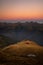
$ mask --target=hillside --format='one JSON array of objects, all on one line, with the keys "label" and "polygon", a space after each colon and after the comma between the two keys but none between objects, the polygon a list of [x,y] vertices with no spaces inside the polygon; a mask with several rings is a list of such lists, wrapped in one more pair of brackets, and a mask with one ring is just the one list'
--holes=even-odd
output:
[{"label": "hillside", "polygon": [[[3,51],[7,51],[5,52],[9,51],[7,52],[16,51],[17,51],[17,52],[22,53],[23,49],[25,52],[27,49],[27,51],[31,50],[32,51],[33,48],[33,52],[35,48],[36,51],[40,51],[41,48],[43,48],[36,43],[31,41],[21,41],[23,42],[19,42],[16,44],[10,45],[4,48]],[[10,51],[10,50],[11,50],[12,51]],[[21,51],[20,52],[20,50],[21,50]],[[31,49],[31,48],[32,48],[32,49]],[[14,53],[15,53],[15,52],[14,52]]]},{"label": "hillside", "polygon": [[3,35],[0,35],[0,48],[2,48],[9,45],[14,42],[12,39]]},{"label": "hillside", "polygon": [[[27,20],[25,23],[19,23],[21,22],[15,23],[6,23],[2,22],[4,23],[0,22],[0,35],[2,35],[1,38],[2,36],[1,40],[2,40],[1,43],[2,41],[6,43],[3,44],[8,45],[10,45],[10,43],[14,43],[24,40],[30,40],[34,41],[40,45],[43,46],[43,24],[40,24],[36,22],[32,22],[31,20],[30,24]],[[3,38],[4,39],[2,39],[2,38]],[[4,40],[6,41],[3,41]]]},{"label": "hillside", "polygon": [[[4,55],[5,53],[5,57],[5,60],[2,60],[1,62],[4,61],[5,64],[8,65],[6,64],[15,65],[42,65],[43,63],[43,47],[40,46],[36,43],[32,41],[27,41],[29,40],[25,41],[19,42],[16,44],[10,45],[2,49],[1,52],[3,52],[4,53],[4,54],[2,54],[0,55],[4,56]],[[3,57],[2,58],[3,59]]]}]

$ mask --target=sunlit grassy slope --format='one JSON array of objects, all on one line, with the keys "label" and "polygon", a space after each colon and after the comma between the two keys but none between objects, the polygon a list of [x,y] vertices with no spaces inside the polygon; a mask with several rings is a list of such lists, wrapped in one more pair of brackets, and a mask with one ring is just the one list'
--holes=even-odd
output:
[{"label": "sunlit grassy slope", "polygon": [[32,41],[27,41],[29,40],[25,41],[19,42],[16,44],[10,45],[2,49],[0,53],[1,58],[0,62],[1,60],[1,65],[3,61],[3,65],[4,64],[8,65],[6,64],[10,65],[8,64],[13,65],[43,65],[43,47],[40,46],[36,43]]}]

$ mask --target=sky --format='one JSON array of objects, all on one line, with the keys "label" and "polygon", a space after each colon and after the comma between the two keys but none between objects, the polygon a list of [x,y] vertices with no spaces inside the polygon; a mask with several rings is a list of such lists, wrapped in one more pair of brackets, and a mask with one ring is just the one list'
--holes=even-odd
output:
[{"label": "sky", "polygon": [[43,0],[0,0],[0,19],[43,19]]}]

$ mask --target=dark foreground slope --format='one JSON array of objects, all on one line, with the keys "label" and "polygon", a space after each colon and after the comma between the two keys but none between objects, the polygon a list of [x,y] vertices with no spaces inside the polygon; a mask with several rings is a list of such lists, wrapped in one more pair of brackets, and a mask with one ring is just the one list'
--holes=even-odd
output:
[{"label": "dark foreground slope", "polygon": [[43,47],[42,47],[38,45],[37,44],[37,43],[30,41],[24,41],[20,42],[17,42],[19,43],[8,46],[1,50],[0,55],[0,64],[3,65],[43,65]]},{"label": "dark foreground slope", "polygon": [[2,48],[9,45],[10,44],[14,42],[12,39],[3,35],[0,35],[0,48]]}]

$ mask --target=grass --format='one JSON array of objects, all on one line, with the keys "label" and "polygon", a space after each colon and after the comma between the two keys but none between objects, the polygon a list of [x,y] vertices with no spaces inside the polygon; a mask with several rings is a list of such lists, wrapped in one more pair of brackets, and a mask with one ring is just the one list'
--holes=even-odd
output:
[{"label": "grass", "polygon": [[[43,47],[42,47],[38,45],[37,44],[37,43],[30,41],[21,41],[23,42],[19,42],[16,44],[11,45],[4,48],[0,51],[0,64],[3,65],[43,65]],[[31,57],[27,56],[28,54],[32,53],[30,54],[36,54],[36,57]]]}]

